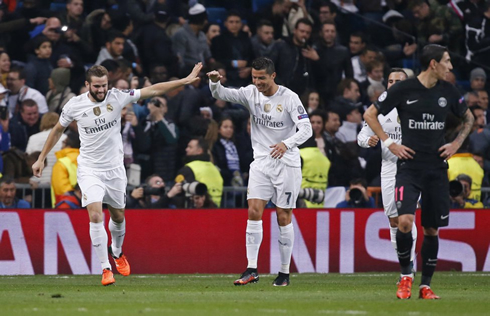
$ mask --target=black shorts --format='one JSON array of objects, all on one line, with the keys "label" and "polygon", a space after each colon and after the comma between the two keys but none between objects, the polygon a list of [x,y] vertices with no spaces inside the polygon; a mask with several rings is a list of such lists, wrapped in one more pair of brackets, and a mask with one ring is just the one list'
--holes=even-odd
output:
[{"label": "black shorts", "polygon": [[449,195],[449,182],[447,174],[447,169],[442,168],[432,169],[423,169],[425,170],[403,168],[403,165],[398,164],[398,168],[396,177],[395,198],[398,215],[411,214],[415,214],[420,194],[421,196],[421,223],[423,227],[430,227],[435,228],[448,226],[450,202]]}]

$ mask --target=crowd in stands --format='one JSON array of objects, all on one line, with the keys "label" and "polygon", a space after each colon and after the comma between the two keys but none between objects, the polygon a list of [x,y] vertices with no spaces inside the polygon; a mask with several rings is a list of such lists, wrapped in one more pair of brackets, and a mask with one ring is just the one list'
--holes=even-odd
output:
[{"label": "crowd in stands", "polygon": [[[138,170],[136,189],[130,193],[128,208],[234,206],[238,196],[224,199],[223,187],[243,187],[247,185],[249,165],[253,159],[250,137],[249,113],[243,106],[213,99],[209,90],[206,72],[217,69],[223,77],[221,83],[231,88],[251,85],[251,63],[254,58],[264,56],[274,61],[277,75],[276,82],[289,88],[300,96],[313,124],[314,144],[327,161],[318,164],[325,167],[324,188],[337,186],[361,188],[380,185],[380,148],[362,149],[357,144],[357,136],[363,123],[362,115],[365,109],[385,91],[387,75],[392,67],[402,67],[411,77],[419,73],[418,55],[424,45],[434,43],[448,46],[454,67],[447,79],[459,88],[476,119],[472,133],[458,154],[449,160],[449,177],[466,183],[464,198],[475,203],[465,203],[459,198],[453,202],[461,207],[488,205],[489,201],[482,197],[481,188],[490,186],[490,117],[487,80],[490,70],[490,1],[478,0],[385,0],[340,1],[336,0],[238,0],[230,1],[210,0],[168,1],[127,0],[83,1],[6,0],[0,3],[0,169],[3,179],[0,188],[0,207],[26,205],[11,197],[11,183],[31,184],[32,190],[43,184],[51,187],[51,206],[79,207],[80,191],[76,183],[77,155],[80,147],[76,124],[72,124],[47,158],[47,166],[41,178],[33,178],[31,168],[65,104],[74,96],[86,92],[84,71],[93,65],[102,65],[108,69],[109,88],[135,89],[185,76],[197,61],[205,64],[198,83],[171,91],[165,95],[126,106],[120,120],[127,170]],[[195,181],[206,183],[209,191],[184,201],[182,184]],[[448,139],[456,135],[448,119]],[[143,190],[144,185],[166,193]],[[34,205],[29,196],[21,196]],[[315,164],[308,163],[308,168],[315,168]],[[319,154],[309,150],[308,155]],[[370,206],[373,201],[366,195]]]}]

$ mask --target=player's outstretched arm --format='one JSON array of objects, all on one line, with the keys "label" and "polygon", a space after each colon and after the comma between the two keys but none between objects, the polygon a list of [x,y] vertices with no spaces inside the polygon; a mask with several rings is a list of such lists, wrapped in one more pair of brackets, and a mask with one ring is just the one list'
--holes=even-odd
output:
[{"label": "player's outstretched arm", "polygon": [[54,146],[59,140],[65,129],[62,125],[58,122],[51,131],[38,158],[38,160],[33,164],[32,168],[34,176],[41,177],[44,166],[45,168],[44,162],[48,153],[49,153]]},{"label": "player's outstretched arm", "polygon": [[209,80],[209,85],[212,96],[216,99],[223,100],[229,102],[241,104],[248,108],[249,108],[247,100],[247,96],[243,93],[243,88],[239,89],[232,89],[221,86],[219,81],[222,77],[218,71],[214,70],[207,73]]},{"label": "player's outstretched arm", "polygon": [[470,109],[467,109],[463,117],[462,127],[460,131],[454,141],[450,143],[444,145],[439,148],[439,152],[441,152],[440,156],[443,158],[448,159],[456,153],[463,143],[466,138],[470,133],[474,123],[474,117]]},{"label": "player's outstretched arm", "polygon": [[379,138],[379,139],[385,143],[390,151],[400,159],[412,159],[415,152],[411,148],[401,145],[396,144],[393,140],[389,141],[389,136],[384,132],[380,123],[378,119],[378,112],[377,108],[373,104],[365,111],[364,115],[364,119],[369,126],[372,130]]},{"label": "player's outstretched arm", "polygon": [[200,80],[199,75],[202,68],[202,62],[198,62],[194,67],[190,74],[187,77],[177,80],[160,83],[155,84],[145,88],[141,88],[141,94],[140,99],[145,99],[164,94],[172,90],[181,86],[190,84]]}]

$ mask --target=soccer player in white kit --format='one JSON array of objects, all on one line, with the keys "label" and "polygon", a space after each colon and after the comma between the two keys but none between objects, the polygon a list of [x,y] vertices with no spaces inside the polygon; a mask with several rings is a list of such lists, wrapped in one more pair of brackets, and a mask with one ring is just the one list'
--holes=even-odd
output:
[{"label": "soccer player in white kit", "polygon": [[247,196],[249,206],[246,233],[246,248],[248,263],[247,270],[233,283],[238,286],[256,282],[260,279],[257,270],[258,254],[263,235],[262,220],[263,210],[270,199],[276,206],[277,218],[280,233],[278,241],[281,259],[281,268],[277,278],[273,281],[274,286],[289,286],[289,270],[294,238],[294,233],[292,223],[292,210],[295,206],[302,180],[299,150],[297,146],[305,142],[312,134],[312,128],[306,111],[297,94],[285,87],[276,84],[274,80],[276,76],[274,64],[269,58],[260,57],[252,62],[252,78],[253,84],[239,89],[231,89],[223,87],[219,82],[221,75],[216,71],[212,71],[207,74],[210,80],[209,84],[213,97],[225,101],[242,104],[250,110],[251,120],[251,138],[254,155],[254,160],[251,164]]},{"label": "soccer player in white kit", "polygon": [[[398,227],[398,212],[395,203],[395,195],[394,191],[396,182],[397,157],[381,142],[382,154],[381,183],[381,189],[383,200],[384,211],[389,220],[390,228],[390,239],[395,251],[397,251],[396,234]],[[401,127],[399,121],[397,109],[395,107],[391,112],[386,115],[378,115],[378,119],[383,129],[397,144],[401,144]],[[357,137],[359,146],[364,148],[375,147],[379,141],[378,137],[365,122],[364,125]],[[400,68],[393,68],[389,75],[387,89],[397,82],[407,79],[408,77],[404,70]],[[417,229],[414,221],[412,229],[413,245],[411,251],[411,257],[412,265],[415,258],[415,251],[417,236]]]},{"label": "soccer player in white kit", "polygon": [[[121,111],[125,105],[139,100],[161,95],[173,89],[199,80],[198,75],[203,65],[199,62],[187,77],[179,80],[155,84],[151,86],[136,90],[119,90],[114,88],[108,91],[108,80],[106,67],[97,65],[92,67],[87,71],[85,84],[89,91],[71,99],[64,107],[58,123],[52,130],[49,135],[38,159],[33,165],[33,172],[35,176],[40,177],[43,169],[46,156],[57,142],[68,125],[73,121],[77,122],[81,143],[80,154],[77,159],[78,165],[77,178],[82,194],[82,206],[87,207],[90,221],[90,235],[93,246],[102,266],[102,282],[104,286],[115,283],[108,257],[109,251],[113,258],[119,273],[126,276],[130,274],[130,266],[122,251],[122,247],[126,229],[124,213],[127,181],[123,160],[123,147],[121,133]],[[104,227],[102,207],[102,203],[107,203],[110,212],[109,229],[111,233],[112,240],[111,247],[107,248],[108,236]]]}]

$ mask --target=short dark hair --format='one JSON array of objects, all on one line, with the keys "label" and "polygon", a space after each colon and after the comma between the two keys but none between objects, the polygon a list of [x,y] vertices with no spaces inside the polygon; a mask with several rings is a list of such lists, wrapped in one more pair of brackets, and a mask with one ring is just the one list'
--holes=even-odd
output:
[{"label": "short dark hair", "polygon": [[191,141],[196,139],[198,147],[199,147],[204,151],[202,152],[207,153],[209,149],[209,147],[207,141],[202,137],[195,137],[191,139]]},{"label": "short dark hair", "polygon": [[101,62],[100,66],[104,67],[108,72],[113,72],[117,71],[120,67],[120,66],[119,62],[113,59],[105,59],[105,60]]},{"label": "short dark hair", "polygon": [[374,68],[381,67],[383,67],[383,63],[381,61],[377,60],[373,60],[365,65],[366,71],[368,73],[372,72]]},{"label": "short dark hair", "polygon": [[34,44],[33,46],[34,50],[39,48],[43,43],[47,42],[51,43],[51,42],[47,37],[43,35],[40,35],[34,38]]},{"label": "short dark hair", "polygon": [[334,29],[337,29],[335,22],[331,21],[325,21],[327,22],[323,22],[321,26],[322,31],[324,29],[322,28],[326,25],[332,25],[336,28]]},{"label": "short dark hair", "polygon": [[337,94],[341,96],[343,95],[345,89],[349,89],[351,88],[351,84],[354,83],[358,85],[359,88],[359,84],[355,79],[351,78],[346,78],[341,80],[337,87]]},{"label": "short dark hair", "polygon": [[15,184],[14,178],[10,176],[5,175],[1,178],[0,179],[0,186],[2,186],[4,184],[10,184],[14,183]]},{"label": "short dark hair", "polygon": [[107,38],[106,43],[111,42],[112,42],[117,38],[121,38],[125,39],[125,37],[122,32],[116,31],[110,31]]},{"label": "short dark hair", "polygon": [[90,83],[91,83],[91,77],[96,77],[100,78],[108,75],[108,71],[107,70],[104,66],[100,65],[94,65],[87,70],[86,75],[86,81]]},{"label": "short dark hair", "polygon": [[331,14],[337,13],[338,11],[337,5],[329,1],[323,1],[319,6],[319,10],[322,7],[329,7]]},{"label": "short dark hair", "polygon": [[325,119],[325,123],[329,121],[330,117],[331,114],[333,113],[338,115],[340,120],[340,115],[337,111],[329,110],[327,112],[326,110]]},{"label": "short dark hair", "polygon": [[447,47],[436,44],[427,44],[422,50],[422,52],[420,58],[420,63],[422,70],[422,71],[427,70],[430,64],[431,60],[435,60],[438,62],[440,62],[445,52],[449,52],[448,51]]},{"label": "short dark hair", "polygon": [[394,67],[393,69],[392,67],[389,73],[389,74],[399,72],[404,73],[407,78],[408,78],[408,75],[403,68]]},{"label": "short dark hair", "polygon": [[349,183],[351,185],[357,185],[357,184],[361,185],[365,188],[367,188],[367,181],[363,178],[354,178],[356,179],[352,179]]},{"label": "short dark hair", "polygon": [[80,148],[80,141],[79,134],[75,132],[71,131],[70,131],[66,134],[67,136],[65,142],[66,146],[68,146],[72,148]]},{"label": "short dark hair", "polygon": [[24,111],[24,107],[31,107],[38,106],[38,105],[34,100],[30,99],[26,99],[21,102],[21,109],[20,109],[22,113]]},{"label": "short dark hair", "polygon": [[362,50],[361,55],[363,55],[367,54],[368,51],[372,51],[376,53],[380,52],[379,51],[375,46],[371,45],[368,45]]},{"label": "short dark hair", "polygon": [[240,19],[242,18],[240,12],[237,10],[229,10],[226,17],[225,21],[228,20],[229,17],[231,17],[235,16],[240,18]]},{"label": "short dark hair", "polygon": [[257,23],[256,28],[257,29],[258,29],[264,26],[274,27],[273,26],[273,25],[271,21],[266,19],[262,19]]},{"label": "short dark hair", "polygon": [[325,124],[327,115],[326,112],[320,109],[315,109],[317,110],[312,111],[309,115],[310,118],[314,116],[319,116],[321,117],[323,121],[323,125]]},{"label": "short dark hair", "polygon": [[275,69],[274,62],[270,59],[266,57],[257,57],[252,63],[252,68],[256,70],[266,70],[266,73],[270,75],[274,73],[275,71]]},{"label": "short dark hair", "polygon": [[309,19],[305,18],[302,18],[298,20],[295,25],[295,29],[297,29],[300,23],[301,24],[305,24],[311,27],[312,28],[313,28],[313,24]]},{"label": "short dark hair", "polygon": [[9,73],[18,73],[19,75],[19,80],[25,80],[26,78],[26,72],[24,68],[19,66],[12,66],[10,69]]},{"label": "short dark hair", "polygon": [[350,37],[359,37],[361,39],[361,43],[365,43],[367,42],[365,33],[358,31],[356,32],[355,32],[351,34],[350,33]]}]

